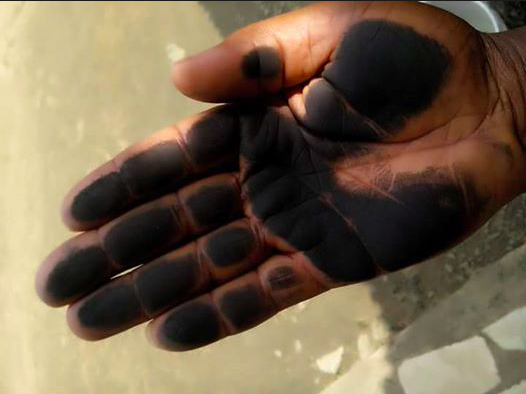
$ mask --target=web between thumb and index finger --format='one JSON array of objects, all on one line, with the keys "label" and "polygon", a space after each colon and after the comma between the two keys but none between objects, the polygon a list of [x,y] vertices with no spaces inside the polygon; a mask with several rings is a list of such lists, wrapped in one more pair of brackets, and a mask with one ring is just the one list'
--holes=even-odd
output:
[{"label": "web between thumb and index finger", "polygon": [[209,102],[230,102],[245,98],[252,98],[274,93],[305,82],[318,73],[329,60],[332,53],[337,46],[343,33],[352,22],[353,16],[359,14],[364,4],[349,2],[322,2],[304,8],[255,23],[237,31],[216,46],[178,62],[173,66],[172,78],[176,87],[184,94],[194,99]]}]

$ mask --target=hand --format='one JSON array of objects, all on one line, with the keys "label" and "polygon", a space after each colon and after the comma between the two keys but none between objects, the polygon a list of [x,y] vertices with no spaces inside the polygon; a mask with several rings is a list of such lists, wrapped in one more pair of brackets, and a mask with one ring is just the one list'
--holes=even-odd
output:
[{"label": "hand", "polygon": [[84,231],[55,250],[41,267],[37,279],[37,292],[48,305],[69,305],[68,322],[75,333],[85,339],[101,339],[151,319],[148,329],[150,339],[161,347],[174,350],[192,349],[257,325],[280,310],[336,286],[362,281],[415,264],[455,244],[482,225],[497,209],[524,190],[524,152],[517,136],[519,128],[514,102],[515,92],[502,75],[499,42],[479,33],[458,18],[428,6],[415,3],[336,3],[321,3],[246,27],[225,40],[222,44],[176,65],[173,76],[176,86],[190,97],[206,101],[230,102],[162,130],[121,153],[82,180],[65,199],[63,217],[70,229]]}]

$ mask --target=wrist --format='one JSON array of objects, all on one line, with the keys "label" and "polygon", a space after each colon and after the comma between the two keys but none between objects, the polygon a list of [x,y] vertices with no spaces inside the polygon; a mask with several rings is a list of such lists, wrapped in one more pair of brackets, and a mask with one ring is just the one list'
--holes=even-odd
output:
[{"label": "wrist", "polygon": [[514,178],[516,187],[512,187],[518,194],[526,192],[526,177],[524,173],[526,169],[526,27],[493,34],[481,34],[482,40],[486,48],[488,84],[492,86],[493,90],[498,96],[499,105],[493,111],[491,115],[494,119],[494,124],[497,128],[496,134],[508,134],[507,142],[516,141],[511,145],[519,145],[514,151],[521,154],[514,155],[517,160],[515,164]]},{"label": "wrist", "polygon": [[524,27],[500,33],[492,34],[482,34],[483,41],[486,47],[489,73],[498,92],[502,105],[503,110],[508,113],[513,127],[513,131],[524,151],[526,152],[526,27]]}]

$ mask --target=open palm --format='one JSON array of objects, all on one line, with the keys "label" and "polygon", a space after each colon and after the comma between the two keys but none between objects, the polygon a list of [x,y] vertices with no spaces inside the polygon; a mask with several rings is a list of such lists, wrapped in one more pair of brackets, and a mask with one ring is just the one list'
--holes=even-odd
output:
[{"label": "open palm", "polygon": [[[234,34],[219,46],[179,64],[174,71],[175,84],[187,95],[206,101],[229,102],[159,132],[123,152],[81,181],[65,199],[64,220],[72,229],[85,231],[53,252],[42,266],[37,279],[38,294],[51,306],[71,304],[67,318],[74,332],[86,339],[101,339],[151,319],[149,337],[163,348],[178,350],[195,348],[256,325],[282,309],[334,287],[364,280],[417,263],[461,241],[521,190],[522,151],[514,132],[512,111],[503,103],[501,89],[491,66],[488,39],[457,18],[427,6],[411,3],[323,3],[253,25]],[[114,278],[131,267],[137,269]]]}]

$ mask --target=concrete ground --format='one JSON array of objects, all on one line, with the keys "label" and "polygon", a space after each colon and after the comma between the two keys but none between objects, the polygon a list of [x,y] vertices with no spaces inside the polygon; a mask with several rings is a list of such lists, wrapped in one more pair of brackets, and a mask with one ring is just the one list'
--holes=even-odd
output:
[{"label": "concrete ground", "polygon": [[[311,394],[323,392],[405,394],[510,394],[525,393],[524,351],[526,251],[520,247],[526,239],[526,198],[520,197],[499,212],[482,230],[457,248],[429,262],[371,282],[335,290],[287,310],[253,330],[199,350],[182,354],[159,351],[147,344],[141,327],[97,343],[83,342],[68,331],[62,310],[52,310],[39,302],[33,289],[33,277],[40,261],[54,247],[70,236],[61,223],[58,214],[61,198],[76,180],[129,144],[159,128],[207,107],[181,96],[169,83],[170,60],[209,47],[240,25],[297,6],[297,2],[221,2],[221,7],[211,2],[66,3],[2,2],[0,8],[0,119],[1,123],[0,168],[3,190],[0,196],[0,256],[0,394],[125,393],[135,394],[194,393],[272,393]],[[462,377],[481,377],[465,381]]]}]

